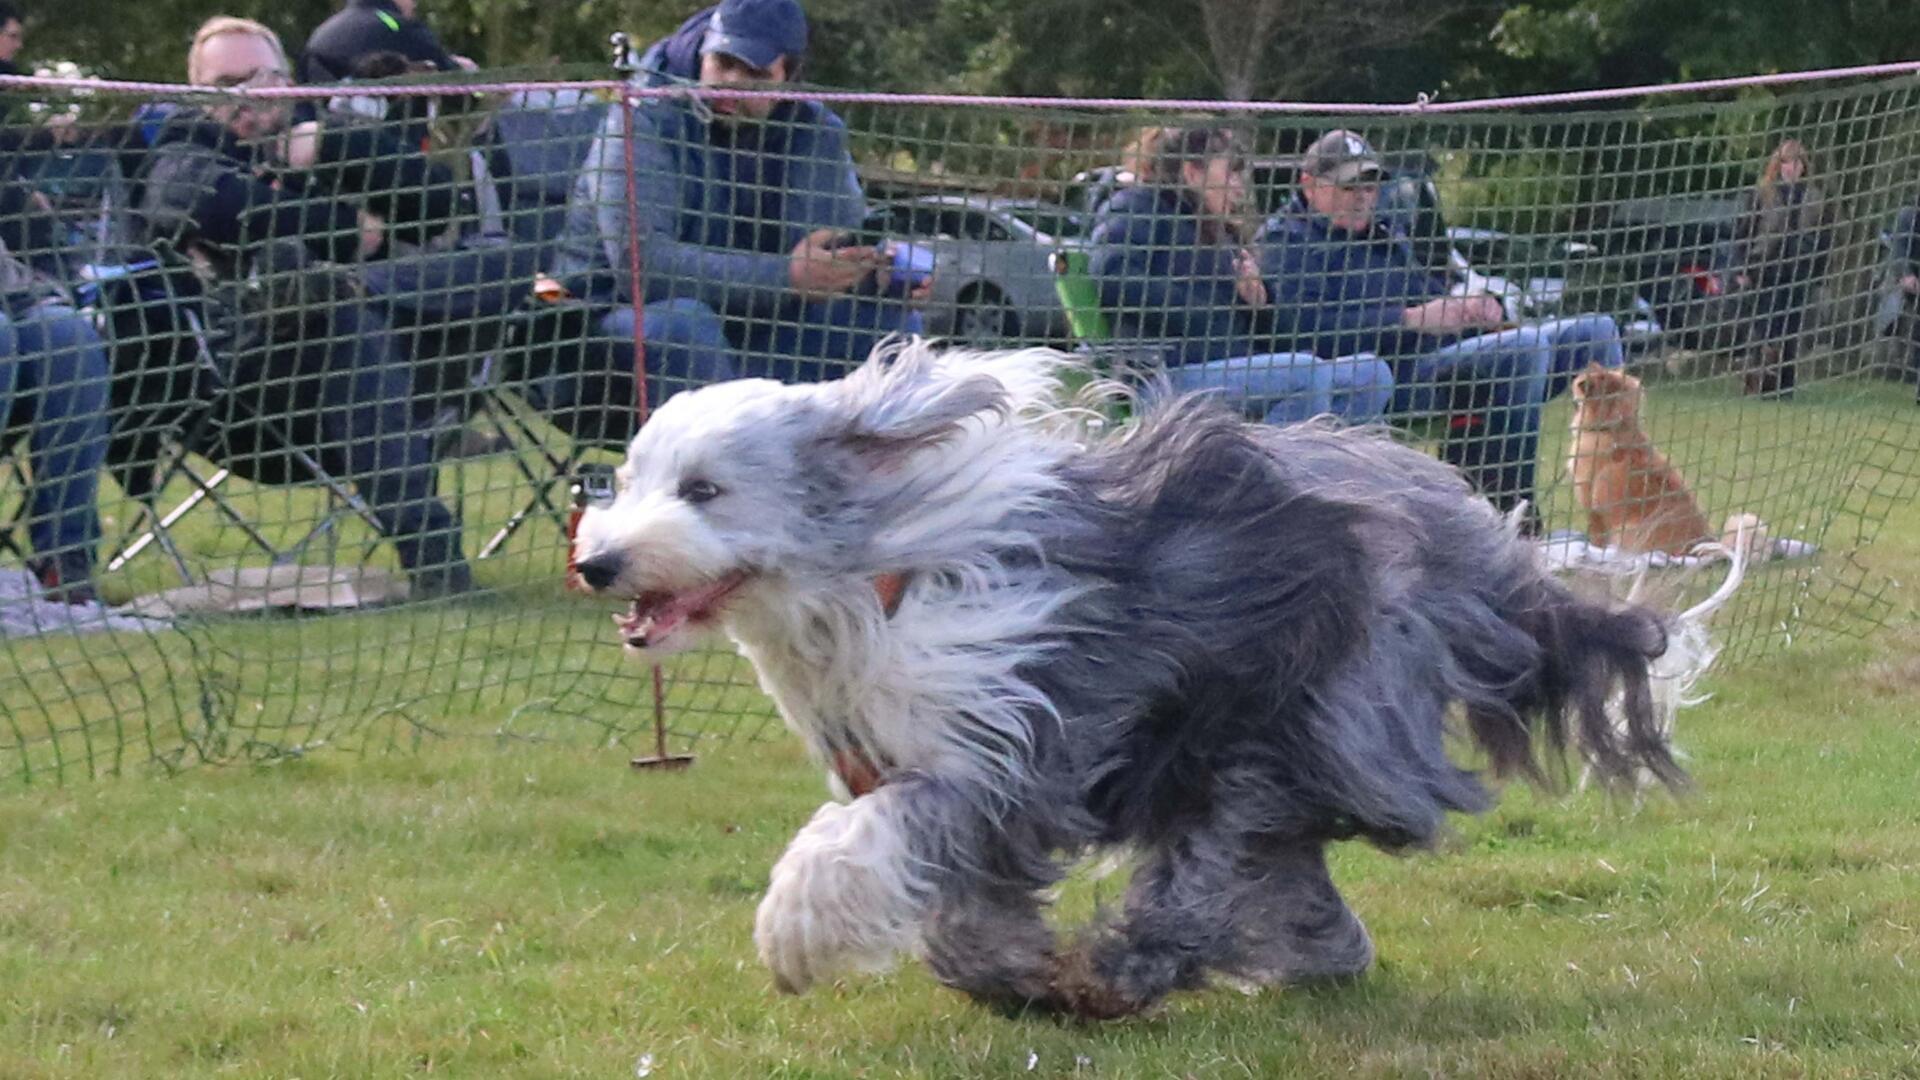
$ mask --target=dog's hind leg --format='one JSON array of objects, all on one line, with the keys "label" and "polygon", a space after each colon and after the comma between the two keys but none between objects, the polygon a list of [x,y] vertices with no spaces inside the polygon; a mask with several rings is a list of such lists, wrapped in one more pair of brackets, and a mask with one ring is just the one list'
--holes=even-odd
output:
[{"label": "dog's hind leg", "polygon": [[1374,946],[1363,923],[1346,904],[1332,880],[1326,864],[1324,843],[1315,839],[1263,838],[1249,859],[1249,877],[1257,879],[1254,907],[1243,920],[1245,937],[1241,957],[1229,973],[1263,985],[1284,985],[1347,978],[1362,974],[1373,964]]},{"label": "dog's hind leg", "polygon": [[1057,939],[1045,920],[1034,891],[1009,886],[942,896],[925,929],[924,959],[935,976],[946,985],[966,993],[989,1006],[1014,1013],[1030,1007],[1051,1008]]},{"label": "dog's hind leg", "polygon": [[1254,904],[1255,883],[1246,877],[1247,839],[1246,833],[1210,822],[1171,837],[1151,850],[1133,877],[1122,918],[1113,927],[1093,930],[1062,960],[1056,980],[1056,1000],[1062,1009],[1091,1018],[1112,1018],[1136,1013],[1154,1004],[1171,991],[1199,988],[1210,970],[1236,968],[1244,936],[1240,926]]}]

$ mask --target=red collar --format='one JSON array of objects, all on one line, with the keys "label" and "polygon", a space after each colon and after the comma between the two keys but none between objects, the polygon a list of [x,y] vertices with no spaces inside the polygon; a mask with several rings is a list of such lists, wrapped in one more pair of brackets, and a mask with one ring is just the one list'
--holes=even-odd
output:
[{"label": "red collar", "polygon": [[[884,785],[885,779],[882,769],[864,752],[854,749],[835,750],[829,765],[855,799],[868,794]],[[900,607],[911,576],[910,572],[891,572],[877,575],[872,579],[872,586],[886,616],[892,618]]]},{"label": "red collar", "polygon": [[897,571],[880,574],[874,577],[871,583],[885,615],[890,619],[896,614],[901,604],[911,576],[909,572]]}]

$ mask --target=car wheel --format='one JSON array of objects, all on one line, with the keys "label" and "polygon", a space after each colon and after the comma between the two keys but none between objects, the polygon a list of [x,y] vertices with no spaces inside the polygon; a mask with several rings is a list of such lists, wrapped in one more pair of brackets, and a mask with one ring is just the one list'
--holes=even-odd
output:
[{"label": "car wheel", "polygon": [[975,343],[1009,339],[1019,336],[1018,317],[1006,303],[998,290],[991,287],[982,287],[970,291],[959,298],[954,324],[954,336],[961,340]]}]

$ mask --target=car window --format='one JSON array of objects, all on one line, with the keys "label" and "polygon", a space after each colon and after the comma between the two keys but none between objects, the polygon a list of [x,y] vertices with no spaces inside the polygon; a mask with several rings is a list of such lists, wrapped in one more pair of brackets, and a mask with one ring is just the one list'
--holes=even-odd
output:
[{"label": "car window", "polygon": [[953,215],[957,231],[956,235],[967,239],[983,241],[1002,241],[1010,239],[1010,235],[1005,228],[981,211],[956,211]]},{"label": "car window", "polygon": [[1007,207],[1006,214],[1052,237],[1058,238],[1077,237],[1083,235],[1085,230],[1081,217],[1064,207],[1036,206]]},{"label": "car window", "polygon": [[909,235],[924,237],[934,237],[942,235],[953,235],[944,220],[945,216],[935,207],[918,206],[913,208],[909,226]]},{"label": "car window", "polygon": [[897,206],[889,209],[886,227],[887,232],[908,236],[921,235],[923,223],[920,216],[913,207]]}]

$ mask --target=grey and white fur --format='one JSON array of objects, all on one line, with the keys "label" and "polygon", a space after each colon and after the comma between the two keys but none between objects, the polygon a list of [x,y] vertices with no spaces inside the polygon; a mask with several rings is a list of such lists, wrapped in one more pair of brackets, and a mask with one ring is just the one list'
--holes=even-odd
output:
[{"label": "grey and white fur", "polygon": [[[634,601],[621,629],[635,649],[673,649],[707,626],[722,629],[752,662],[790,727],[835,774],[841,800],[820,807],[775,866],[754,932],[760,956],[785,991],[917,954],[943,982],[991,1003],[1101,1017],[1131,1014],[1215,974],[1269,984],[1356,975],[1371,965],[1374,945],[1328,875],[1325,846],[1354,837],[1395,851],[1432,844],[1450,811],[1483,811],[1491,800],[1477,773],[1453,764],[1443,743],[1453,717],[1496,775],[1559,776],[1570,747],[1603,779],[1682,778],[1655,725],[1647,668],[1666,646],[1663,619],[1646,610],[1584,601],[1551,578],[1516,533],[1449,468],[1376,434],[1320,426],[1256,427],[1208,400],[1163,396],[1115,432],[1093,433],[1085,410],[1057,404],[1073,359],[1047,350],[971,355],[912,342],[875,358],[840,382],[800,386],[738,380],[671,398],[633,441],[614,501],[580,521],[577,573],[596,592]],[[1077,857],[1104,849],[1130,852],[1138,863],[1121,909],[1065,941],[1044,922],[1045,895]],[[867,767],[881,784],[851,800],[846,787]],[[880,580],[905,581],[891,613]]]}]

